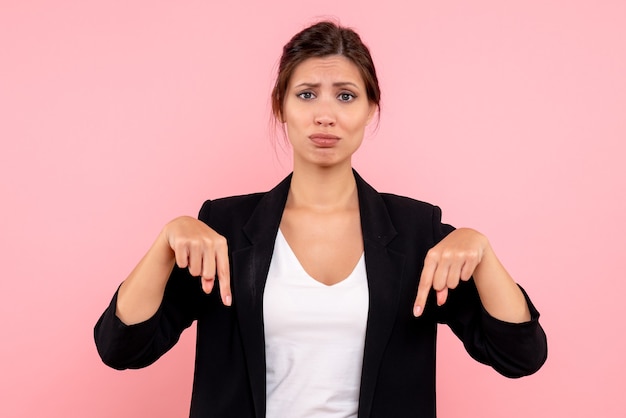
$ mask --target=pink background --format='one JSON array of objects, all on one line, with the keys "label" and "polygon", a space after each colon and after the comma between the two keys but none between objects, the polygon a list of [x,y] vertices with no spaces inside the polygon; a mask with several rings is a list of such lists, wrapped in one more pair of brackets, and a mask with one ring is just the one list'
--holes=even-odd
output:
[{"label": "pink background", "polygon": [[321,15],[331,15],[356,28],[374,52],[383,92],[383,109],[379,131],[366,139],[354,165],[374,187],[436,203],[443,208],[445,220],[458,226],[471,226],[485,233],[515,278],[524,285],[540,309],[549,340],[549,360],[540,373],[520,380],[508,380],[472,361],[446,327],[441,328],[437,401],[440,417],[624,417],[625,342],[622,318],[625,314],[626,196],[626,3],[622,1],[392,1],[376,2],[323,0],[313,3],[282,0],[225,2],[3,1],[0,10],[0,232],[1,275],[0,417],[186,417],[192,381],[194,332],[186,332],[178,345],[151,368],[117,373],[99,362],[91,329],[113,293],[167,221],[180,214],[196,214],[204,199],[269,189],[290,170],[289,158],[271,139],[268,98],[280,49],[290,36]]}]

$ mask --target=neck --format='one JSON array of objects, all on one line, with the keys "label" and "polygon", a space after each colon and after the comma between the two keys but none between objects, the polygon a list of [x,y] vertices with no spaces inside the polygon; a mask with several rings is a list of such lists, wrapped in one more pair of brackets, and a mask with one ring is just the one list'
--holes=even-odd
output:
[{"label": "neck", "polygon": [[358,198],[355,178],[351,166],[348,165],[343,167],[333,167],[329,168],[317,167],[313,170],[299,170],[294,168],[287,204],[291,208],[309,208],[325,211],[358,207]]}]

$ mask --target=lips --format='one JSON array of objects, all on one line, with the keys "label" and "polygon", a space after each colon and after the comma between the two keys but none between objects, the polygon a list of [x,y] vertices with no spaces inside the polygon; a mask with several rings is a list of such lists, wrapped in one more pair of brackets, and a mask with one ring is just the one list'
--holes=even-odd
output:
[{"label": "lips", "polygon": [[330,134],[322,133],[317,133],[309,136],[309,138],[316,146],[321,147],[331,147],[335,145],[340,139],[338,136]]}]

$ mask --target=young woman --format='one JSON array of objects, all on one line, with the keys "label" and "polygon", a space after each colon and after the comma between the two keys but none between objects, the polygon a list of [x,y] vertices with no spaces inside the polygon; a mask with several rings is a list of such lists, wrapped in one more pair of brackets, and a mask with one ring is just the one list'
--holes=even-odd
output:
[{"label": "young woman", "polygon": [[523,291],[503,268],[485,236],[472,229],[456,229],[441,223],[441,212],[437,207],[407,198],[375,192],[352,168],[351,157],[361,145],[365,128],[377,113],[381,93],[369,51],[354,31],[323,21],[296,34],[284,48],[272,99],[275,118],[283,125],[293,150],[293,173],[269,192],[206,201],[198,218],[180,217],[167,224],[142,260],[122,284],[94,329],[97,347],[104,362],[117,369],[145,367],[155,361],[176,343],[182,331],[197,320],[197,354],[190,416],[201,417],[435,417],[435,355],[437,323],[448,323],[472,357],[508,377],[518,377],[536,372],[546,359],[546,337],[538,322],[539,314]]}]

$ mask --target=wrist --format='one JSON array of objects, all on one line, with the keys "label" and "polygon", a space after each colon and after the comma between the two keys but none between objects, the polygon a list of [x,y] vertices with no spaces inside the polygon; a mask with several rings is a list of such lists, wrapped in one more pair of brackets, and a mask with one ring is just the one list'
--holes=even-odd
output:
[{"label": "wrist", "polygon": [[158,235],[150,250],[151,255],[154,261],[158,262],[161,264],[166,265],[172,267],[175,262],[175,253],[171,246],[167,229],[167,225]]},{"label": "wrist", "polygon": [[485,236],[485,242],[480,260],[475,269],[473,275],[475,281],[478,286],[480,282],[497,279],[498,277],[502,277],[502,273],[506,273],[504,268],[498,259],[489,242]]}]

